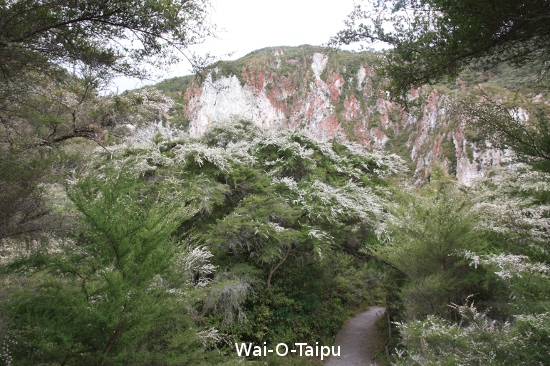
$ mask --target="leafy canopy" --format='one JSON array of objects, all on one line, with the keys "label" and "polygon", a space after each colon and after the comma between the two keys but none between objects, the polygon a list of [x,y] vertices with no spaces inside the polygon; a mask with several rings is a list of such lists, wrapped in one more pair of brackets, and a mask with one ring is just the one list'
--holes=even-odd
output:
[{"label": "leafy canopy", "polygon": [[335,45],[359,42],[382,42],[393,47],[386,55],[384,73],[390,78],[390,90],[395,98],[405,95],[411,88],[433,83],[448,77],[455,77],[466,67],[474,61],[488,62],[492,64],[508,62],[518,65],[530,63],[548,67],[550,40],[550,23],[548,19],[550,12],[550,4],[544,0],[517,1],[513,0],[496,1],[454,0],[372,0],[364,6],[358,5],[350,15],[345,29],[341,31],[330,42]]},{"label": "leafy canopy", "polygon": [[[256,341],[274,340],[287,341],[329,339],[350,311],[348,307],[357,306],[373,296],[366,290],[355,258],[360,244],[370,239],[387,202],[386,176],[404,169],[404,162],[396,156],[366,151],[360,146],[337,141],[320,143],[301,133],[293,131],[266,132],[249,123],[214,125],[202,138],[171,141],[158,134],[126,146],[112,146],[105,159],[95,159],[79,173],[69,179],[67,209],[78,221],[70,235],[52,239],[46,250],[19,256],[0,268],[7,278],[20,279],[25,286],[12,285],[6,281],[2,294],[8,295],[0,310],[6,319],[7,341],[13,341],[5,352],[19,362],[31,365],[39,361],[60,364],[199,364],[214,357],[213,352],[196,353],[221,336],[216,329],[229,332],[237,339]],[[209,329],[200,332],[196,330],[206,325]]]},{"label": "leafy canopy", "polygon": [[478,92],[473,94],[471,99],[476,98],[480,101],[474,100],[462,102],[462,114],[469,119],[469,123],[478,128],[484,138],[496,147],[503,150],[511,147],[514,151],[517,161],[524,163],[541,172],[550,172],[550,124],[549,115],[550,109],[540,103],[524,103],[519,106],[497,100],[497,96],[491,95],[481,88]]},{"label": "leafy canopy", "polygon": [[403,162],[397,156],[365,151],[362,147],[335,141],[319,143],[303,133],[286,131],[278,132],[263,131],[247,122],[214,125],[201,139],[181,144],[168,143],[162,165],[167,168],[178,171],[185,178],[184,187],[190,196],[198,200],[201,210],[197,214],[197,223],[188,229],[208,246],[220,248],[251,259],[258,267],[268,270],[267,287],[276,271],[289,257],[302,263],[319,261],[324,254],[334,248],[341,248],[345,234],[356,231],[363,224],[374,230],[385,201],[384,178],[390,174],[403,171]]},{"label": "leafy canopy", "polygon": [[5,77],[16,76],[20,71],[33,69],[43,73],[49,62],[67,65],[77,65],[105,71],[110,70],[128,75],[140,74],[136,66],[145,62],[173,61],[174,51],[184,49],[201,41],[211,30],[206,19],[208,0],[131,1],[121,0],[96,1],[24,0],[9,1],[4,0],[0,2],[0,76]]},{"label": "leafy canopy", "polygon": [[157,167],[155,174],[179,177],[183,180],[180,189],[186,193],[188,208],[196,211],[178,230],[182,241],[209,248],[214,255],[212,261],[220,270],[213,278],[213,285],[203,299],[195,304],[197,316],[222,331],[228,329],[238,338],[254,342],[312,340],[317,336],[329,339],[351,309],[374,295],[362,289],[366,285],[355,275],[359,246],[372,238],[387,201],[387,176],[404,170],[404,162],[395,155],[367,151],[361,146],[335,140],[320,143],[299,131],[265,131],[249,122],[212,124],[200,139],[160,142],[157,148],[161,154],[148,152],[145,159]]}]

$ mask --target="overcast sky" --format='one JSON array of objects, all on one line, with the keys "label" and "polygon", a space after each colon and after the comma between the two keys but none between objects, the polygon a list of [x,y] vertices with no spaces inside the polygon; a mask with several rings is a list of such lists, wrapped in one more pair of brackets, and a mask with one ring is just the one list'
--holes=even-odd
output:
[{"label": "overcast sky", "polygon": [[[259,0],[212,0],[211,22],[219,28],[218,39],[209,39],[198,51],[207,52],[224,60],[231,59],[236,59],[258,49],[275,46],[297,46],[305,44],[316,45],[321,45],[325,43],[340,30],[344,28],[344,21],[349,13],[353,10],[354,0],[273,0],[269,1]],[[182,63],[163,75],[163,78],[186,75],[190,74],[190,68],[188,64]],[[120,80],[116,83],[120,91],[141,86],[141,81]],[[233,53],[231,57],[225,55]]]}]

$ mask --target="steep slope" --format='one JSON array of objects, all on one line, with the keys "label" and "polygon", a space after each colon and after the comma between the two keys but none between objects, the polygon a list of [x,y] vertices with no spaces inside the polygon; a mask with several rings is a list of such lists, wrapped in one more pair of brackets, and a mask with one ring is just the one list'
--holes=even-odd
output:
[{"label": "steep slope", "polygon": [[[247,119],[268,129],[279,128],[306,128],[317,140],[326,140],[340,135],[369,147],[389,149],[407,159],[418,183],[427,178],[435,161],[442,161],[449,173],[455,175],[459,181],[466,184],[492,166],[497,166],[510,162],[510,152],[497,151],[477,137],[475,131],[469,131],[464,119],[458,112],[457,102],[478,82],[491,82],[490,77],[497,79],[493,74],[475,76],[475,72],[469,73],[452,85],[411,90],[409,98],[414,106],[407,110],[392,102],[384,88],[384,81],[375,74],[374,67],[382,54],[337,52],[313,46],[302,46],[297,48],[279,47],[256,51],[236,61],[219,62],[206,71],[202,78],[186,79],[181,94],[184,114],[188,120],[191,135],[200,136],[211,122],[236,118]],[[502,94],[508,92],[503,87],[493,85]],[[548,99],[538,95],[540,103]]]}]

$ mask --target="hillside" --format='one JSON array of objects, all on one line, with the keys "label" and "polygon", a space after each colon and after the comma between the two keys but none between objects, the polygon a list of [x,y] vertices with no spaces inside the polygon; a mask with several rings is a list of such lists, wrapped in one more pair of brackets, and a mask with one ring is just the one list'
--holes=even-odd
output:
[{"label": "hillside", "polygon": [[481,85],[501,99],[523,98],[527,102],[549,105],[548,95],[539,94],[528,88],[536,77],[526,69],[509,69],[502,67],[492,70],[472,69],[451,83],[410,91],[409,100],[412,104],[407,110],[391,101],[389,93],[384,89],[384,81],[374,71],[381,54],[340,52],[313,46],[277,47],[261,49],[235,61],[220,61],[204,71],[202,77],[187,77],[171,79],[159,83],[156,87],[179,101],[182,114],[192,136],[200,136],[211,122],[237,118],[252,120],[256,125],[271,129],[305,129],[320,141],[343,135],[348,139],[369,147],[386,149],[399,155],[408,161],[418,183],[429,176],[433,163],[437,160],[442,161],[448,172],[466,184],[491,167],[505,165],[510,161],[510,152],[492,149],[467,125],[467,121],[460,113],[459,102]]}]

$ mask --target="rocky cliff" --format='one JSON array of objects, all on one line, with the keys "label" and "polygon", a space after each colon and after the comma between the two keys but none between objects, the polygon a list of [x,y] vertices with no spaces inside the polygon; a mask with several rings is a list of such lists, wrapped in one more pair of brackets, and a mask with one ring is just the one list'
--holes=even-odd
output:
[{"label": "rocky cliff", "polygon": [[427,178],[435,161],[441,161],[450,174],[455,174],[459,181],[466,184],[492,166],[504,164],[510,160],[510,153],[497,150],[477,138],[475,132],[470,130],[457,108],[458,100],[477,83],[490,81],[491,74],[481,74],[472,79],[472,72],[448,86],[425,87],[410,91],[409,98],[414,106],[407,110],[391,101],[384,87],[384,81],[375,74],[374,67],[381,54],[334,52],[319,47],[304,46],[296,48],[280,47],[256,51],[237,61],[219,62],[206,71],[202,78],[195,78],[180,92],[191,135],[200,136],[211,122],[236,118],[247,119],[264,128],[304,128],[321,141],[341,135],[370,148],[387,149],[409,160],[415,179],[419,182]]}]

